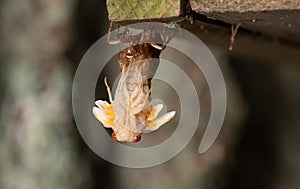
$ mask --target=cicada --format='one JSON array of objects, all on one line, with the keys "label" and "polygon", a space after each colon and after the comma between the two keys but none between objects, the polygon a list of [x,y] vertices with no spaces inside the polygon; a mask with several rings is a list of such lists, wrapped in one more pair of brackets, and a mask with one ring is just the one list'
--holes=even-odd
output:
[{"label": "cicada", "polygon": [[[163,108],[163,104],[151,105],[151,88],[152,90],[151,80],[158,66],[160,53],[164,50],[165,46],[162,41],[160,34],[153,29],[150,28],[138,35],[132,36],[119,37],[119,42],[123,42],[125,39],[130,41],[130,45],[118,54],[118,65],[120,73],[120,78],[113,98],[110,88],[105,77],[104,81],[109,97],[109,102],[102,100],[95,101],[96,107],[93,107],[93,115],[102,123],[105,128],[113,128],[112,138],[117,141],[124,142],[138,142],[141,138],[141,133],[155,131],[174,117],[176,112],[171,111],[160,116],[158,115]],[[161,44],[152,41],[161,41]]]}]

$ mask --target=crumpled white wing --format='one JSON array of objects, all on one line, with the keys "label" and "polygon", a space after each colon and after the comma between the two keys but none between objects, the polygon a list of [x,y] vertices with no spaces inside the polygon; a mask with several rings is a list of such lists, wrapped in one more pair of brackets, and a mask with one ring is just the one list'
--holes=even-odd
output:
[{"label": "crumpled white wing", "polygon": [[155,117],[156,119],[158,115],[163,108],[163,104],[157,104],[156,106],[152,106],[151,110],[150,115],[147,120],[147,121],[151,121],[155,119]]},{"label": "crumpled white wing", "polygon": [[96,118],[107,128],[111,128],[112,126],[112,124],[111,123],[114,118],[110,109],[109,108],[109,103],[105,102],[107,101],[98,100],[94,103],[99,107],[93,107],[93,113]]},{"label": "crumpled white wing", "polygon": [[158,129],[163,125],[169,121],[175,116],[176,112],[177,111],[173,111],[169,112],[161,116],[160,117],[148,122],[147,122],[145,130],[146,132],[149,131],[154,131]]}]

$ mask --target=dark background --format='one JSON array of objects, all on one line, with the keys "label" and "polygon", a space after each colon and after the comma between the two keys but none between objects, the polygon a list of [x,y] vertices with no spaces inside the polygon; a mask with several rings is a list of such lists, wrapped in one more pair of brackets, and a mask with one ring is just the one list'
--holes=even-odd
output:
[{"label": "dark background", "polygon": [[[0,189],[25,188],[172,188],[259,188],[292,189],[300,187],[300,153],[299,148],[300,114],[300,65],[281,59],[275,61],[267,56],[260,60],[256,55],[229,52],[227,48],[206,43],[217,59],[223,72],[228,92],[228,105],[225,122],[217,141],[205,154],[198,154],[197,150],[204,128],[199,130],[186,148],[177,156],[164,164],[145,169],[132,169],[116,166],[100,158],[85,144],[76,127],[73,118],[71,102],[72,81],[77,67],[83,55],[94,42],[107,33],[109,24],[104,1],[89,0],[67,1],[30,0],[25,2],[0,1],[1,24],[0,65],[0,103],[1,107],[0,128]],[[264,36],[253,34],[256,38],[264,38]],[[209,108],[204,107],[204,112],[209,112]],[[199,85],[205,83],[199,78]],[[204,89],[203,96],[208,93]]]}]

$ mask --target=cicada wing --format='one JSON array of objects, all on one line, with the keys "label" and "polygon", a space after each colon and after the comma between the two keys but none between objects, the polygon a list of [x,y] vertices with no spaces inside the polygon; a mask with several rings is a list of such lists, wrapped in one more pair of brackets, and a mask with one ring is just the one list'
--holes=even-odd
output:
[{"label": "cicada wing", "polygon": [[93,113],[96,118],[107,128],[111,128],[114,122],[114,112],[112,107],[108,102],[100,100],[99,100],[94,103],[99,107],[93,107]]},{"label": "cicada wing", "polygon": [[151,121],[155,119],[163,108],[163,104],[158,104],[155,106],[151,106],[151,108],[148,116],[147,117],[147,121]]},{"label": "cicada wing", "polygon": [[163,125],[169,121],[174,117],[176,113],[175,111],[170,111],[172,112],[169,112],[163,115],[158,118],[154,119],[155,120],[149,121],[148,122],[147,121],[145,130],[146,132],[149,131],[154,131],[158,129]]}]

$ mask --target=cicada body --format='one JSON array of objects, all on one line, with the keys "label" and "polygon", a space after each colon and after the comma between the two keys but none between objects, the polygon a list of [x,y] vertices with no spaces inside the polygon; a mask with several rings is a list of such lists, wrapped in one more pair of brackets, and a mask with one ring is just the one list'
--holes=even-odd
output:
[{"label": "cicada body", "polygon": [[109,95],[110,103],[102,100],[95,101],[96,107],[93,108],[93,113],[98,120],[107,128],[113,128],[112,138],[117,141],[124,142],[139,142],[142,133],[148,132],[156,130],[175,116],[175,111],[169,112],[159,117],[157,116],[164,106],[161,103],[155,106],[150,105],[151,97],[151,80],[159,63],[159,56],[165,45],[163,45],[150,42],[150,37],[156,37],[160,36],[152,31],[146,32],[141,37],[142,43],[131,45],[119,53],[118,61],[118,65],[121,75],[113,98],[109,87],[105,78],[104,81]]}]

